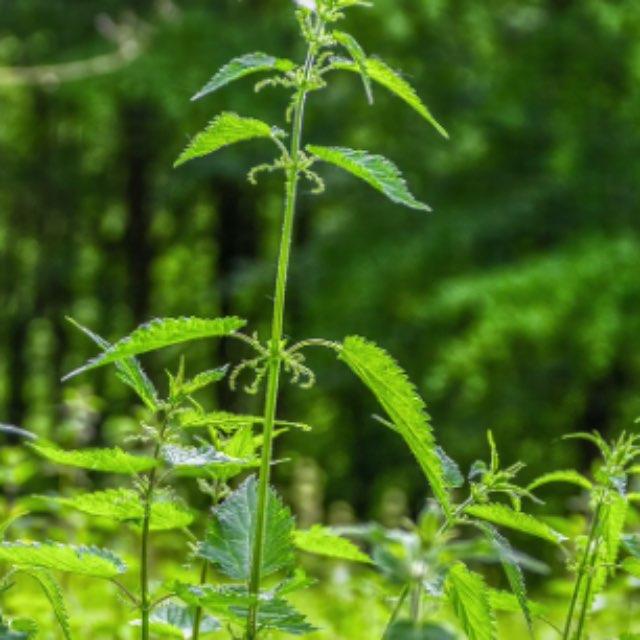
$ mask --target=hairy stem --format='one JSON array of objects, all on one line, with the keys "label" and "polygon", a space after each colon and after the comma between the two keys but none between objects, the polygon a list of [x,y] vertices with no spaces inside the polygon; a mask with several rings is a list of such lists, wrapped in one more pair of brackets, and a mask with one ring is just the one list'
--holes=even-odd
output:
[{"label": "hairy stem", "polygon": [[[199,640],[200,636],[200,629],[203,611],[202,606],[199,605],[195,610],[193,626],[191,638],[194,640]],[[204,585],[206,583],[208,566],[208,562],[205,560],[203,563],[200,575],[200,585]]]},{"label": "hairy stem", "polygon": [[[562,640],[570,640],[572,625],[582,583],[589,566],[592,561],[592,553],[594,558],[597,557],[598,547],[594,544],[599,526],[603,503],[601,498],[596,507],[584,553],[579,566],[562,636]],[[583,605],[583,610],[587,606],[585,601]],[[584,622],[581,614],[581,622]],[[590,581],[588,587],[590,590]]]},{"label": "hairy stem", "polygon": [[[301,144],[305,104],[308,91],[308,85],[315,62],[317,46],[314,42],[310,42],[304,68],[302,82],[297,91],[294,104],[290,156],[290,164],[287,170],[285,190],[285,203],[275,286],[266,395],[265,400],[262,454],[257,497],[256,525],[252,556],[251,574],[249,584],[249,591],[256,599],[249,609],[247,624],[247,640],[255,640],[257,633],[258,598],[261,584],[261,573],[266,521],[268,490],[272,457],[273,428],[275,424],[282,359],[283,328],[287,281],[293,232],[300,168]],[[322,22],[318,17],[316,27],[318,33],[322,28]]]}]

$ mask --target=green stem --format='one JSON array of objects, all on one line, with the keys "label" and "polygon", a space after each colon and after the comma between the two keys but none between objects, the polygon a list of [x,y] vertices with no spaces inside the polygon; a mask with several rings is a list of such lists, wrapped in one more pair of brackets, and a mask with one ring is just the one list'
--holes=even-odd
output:
[{"label": "green stem", "polygon": [[[290,156],[290,164],[287,170],[284,213],[276,277],[271,334],[267,387],[265,399],[262,454],[257,496],[256,525],[252,556],[251,574],[249,584],[249,591],[256,599],[249,609],[247,624],[247,640],[255,640],[257,633],[258,597],[260,591],[263,550],[266,524],[266,516],[272,452],[273,429],[275,424],[282,359],[283,328],[287,281],[292,241],[299,177],[302,133],[306,98],[308,93],[308,85],[315,62],[317,47],[316,42],[310,42],[303,72],[303,79],[295,97],[293,116]],[[317,17],[316,34],[322,29],[323,22]]]},{"label": "green stem", "polygon": [[410,583],[407,583],[403,588],[400,594],[397,602],[393,610],[382,636],[382,640],[386,639],[394,623],[398,617],[405,601],[410,590]]},{"label": "green stem", "polygon": [[[195,610],[193,627],[191,636],[192,640],[199,640],[200,634],[200,629],[203,611],[202,606],[199,605]],[[205,560],[203,563],[200,576],[200,585],[205,585],[207,577],[208,562]]]},{"label": "green stem", "polygon": [[570,640],[570,636],[575,610],[578,600],[580,590],[588,565],[591,561],[592,553],[597,554],[597,548],[592,552],[592,548],[599,525],[602,508],[602,500],[600,500],[596,507],[584,553],[579,567],[563,631],[562,640]]}]

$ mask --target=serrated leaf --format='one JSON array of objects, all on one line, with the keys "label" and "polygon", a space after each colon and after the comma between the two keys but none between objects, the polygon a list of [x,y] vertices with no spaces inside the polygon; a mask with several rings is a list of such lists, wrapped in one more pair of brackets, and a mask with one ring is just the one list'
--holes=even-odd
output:
[{"label": "serrated leaf", "polygon": [[[191,640],[195,616],[193,610],[175,602],[168,602],[155,607],[152,611],[149,618],[150,628],[154,633],[165,637],[177,638],[187,640]],[[213,632],[219,630],[221,627],[220,623],[214,618],[210,616],[202,616],[200,623],[200,630],[201,634]],[[140,626],[140,619],[131,623],[135,626]]]},{"label": "serrated leaf", "polygon": [[84,372],[137,355],[194,340],[207,338],[229,336],[245,326],[246,322],[239,318],[232,316],[212,319],[204,319],[192,317],[170,318],[156,319],[140,326],[129,335],[115,343],[98,356],[90,360],[83,366],[66,375],[63,380],[67,380]]},{"label": "serrated leaf", "polygon": [[468,569],[463,563],[458,562],[453,565],[448,574],[445,585],[445,590],[454,612],[469,640],[494,640],[496,636],[495,620],[490,601],[489,591],[482,577],[478,574]]},{"label": "serrated leaf", "polygon": [[193,159],[208,155],[226,146],[240,142],[258,138],[271,138],[276,135],[282,135],[280,131],[257,119],[242,117],[232,112],[223,112],[210,122],[204,130],[196,135],[174,163],[175,168]]},{"label": "serrated leaf", "polygon": [[373,97],[370,78],[367,69],[367,56],[359,43],[353,36],[347,33],[334,30],[332,34],[336,41],[344,47],[352,58],[353,62],[357,67],[363,82],[366,96],[369,104],[373,104]]},{"label": "serrated leaf", "polygon": [[[318,630],[306,620],[306,616],[295,609],[290,603],[283,599],[278,597],[265,600],[261,600],[257,613],[258,628],[262,630],[274,630],[293,635],[304,635]],[[248,613],[248,607],[230,607],[239,620],[245,620]]]},{"label": "serrated leaf", "polygon": [[256,597],[248,592],[245,586],[229,585],[216,586],[210,585],[192,585],[176,581],[173,586],[173,590],[177,596],[187,604],[194,607],[199,606],[218,615],[226,615],[231,607],[249,607],[256,601]]},{"label": "serrated leaf", "polygon": [[350,541],[334,533],[329,529],[320,525],[316,525],[306,530],[296,530],[293,534],[293,543],[300,550],[309,553],[336,559],[367,563],[372,563],[371,558]]},{"label": "serrated leaf", "polygon": [[[369,77],[386,88],[400,98],[417,112],[439,132],[444,138],[448,139],[449,135],[444,127],[438,122],[410,84],[398,73],[381,60],[376,58],[368,58],[366,62],[366,70]],[[333,68],[359,73],[358,65],[348,60],[338,59],[332,63]]]},{"label": "serrated leaf", "polygon": [[605,556],[604,563],[610,567],[609,574],[614,572],[619,550],[627,514],[627,502],[625,497],[616,493],[612,493],[609,500],[602,510],[602,534],[605,550]]},{"label": "serrated leaf", "polygon": [[130,475],[148,471],[158,464],[153,458],[134,455],[128,453],[119,448],[111,448],[95,449],[91,448],[75,450],[63,450],[51,444],[30,443],[28,446],[38,454],[48,460],[57,464],[95,471]]},{"label": "serrated leaf", "polygon": [[532,491],[544,485],[552,483],[566,483],[576,485],[588,490],[592,489],[592,484],[586,477],[574,470],[568,469],[570,470],[559,470],[545,474],[535,479],[532,483],[527,486],[527,491]]},{"label": "serrated leaf", "polygon": [[37,543],[39,542],[17,541],[0,543],[0,559],[18,567],[31,566],[101,578],[111,578],[126,572],[126,564],[110,551],[95,547],[67,545],[53,542]]},{"label": "serrated leaf", "polygon": [[71,629],[68,615],[61,587],[57,581],[46,569],[25,567],[21,570],[30,576],[38,582],[51,606],[61,629],[63,635],[66,640],[71,640]]},{"label": "serrated leaf", "polygon": [[[180,413],[179,418],[180,426],[184,428],[217,427],[223,431],[230,432],[245,426],[250,426],[264,423],[264,416],[258,416],[232,413],[223,411],[204,412],[195,410],[190,410]],[[277,426],[296,428],[306,431],[310,431],[311,427],[304,423],[281,420],[275,420]]]},{"label": "serrated leaf", "polygon": [[[89,515],[103,517],[123,522],[131,521],[138,522],[144,518],[144,505],[136,491],[125,489],[109,489],[102,491],[78,495],[72,498],[59,497],[55,498],[47,498],[65,506],[70,507]],[[157,500],[152,503],[151,511],[150,526],[151,531],[157,531],[184,528],[193,522],[193,514],[175,502],[161,500]]]},{"label": "serrated leaf", "polygon": [[450,488],[459,488],[463,486],[465,481],[462,473],[457,463],[452,458],[451,459],[441,446],[437,446],[436,451],[441,462],[445,481]]},{"label": "serrated leaf", "polygon": [[[139,362],[133,356],[116,362],[115,365],[119,379],[133,390],[150,410],[155,411],[159,404],[159,400],[157,390],[142,368]],[[112,347],[110,343],[100,336],[71,318],[67,318],[68,321],[90,338],[93,342],[106,351]]]},{"label": "serrated leaf", "polygon": [[465,513],[480,519],[490,522],[499,526],[505,527],[543,539],[553,543],[558,544],[566,538],[561,534],[553,529],[545,523],[528,514],[516,511],[505,505],[496,503],[473,505],[466,508]]},{"label": "serrated leaf", "polygon": [[429,206],[419,201],[411,194],[403,177],[397,166],[383,156],[371,154],[365,151],[357,150],[341,147],[327,147],[312,145],[307,145],[307,151],[323,161],[334,165],[365,181],[377,190],[383,193],[393,202],[418,210],[431,211]]},{"label": "serrated leaf", "polygon": [[256,467],[260,464],[259,459],[242,459],[231,457],[209,446],[197,447],[184,447],[176,445],[168,445],[162,448],[163,459],[172,467],[177,474],[194,477],[205,477],[225,479],[229,473],[235,475],[244,469]]},{"label": "serrated leaf", "polygon": [[[214,511],[214,517],[207,531],[204,541],[197,547],[196,554],[214,564],[228,577],[238,580],[246,580],[250,578],[252,553],[255,534],[257,499],[257,482],[255,476],[251,476]],[[267,576],[279,570],[289,567],[293,564],[293,552],[291,538],[294,526],[294,522],[289,509],[285,507],[273,489],[269,488],[266,517],[265,536],[262,561],[262,576]]]},{"label": "serrated leaf", "polygon": [[358,336],[352,336],[345,339],[339,356],[374,394],[415,456],[445,514],[451,515],[451,507],[443,469],[424,402],[420,397],[405,373],[388,353],[376,345]]},{"label": "serrated leaf", "polygon": [[229,367],[223,366],[201,372],[192,378],[182,383],[179,390],[185,395],[190,395],[200,390],[213,383],[223,380]]},{"label": "serrated leaf", "polygon": [[235,58],[219,69],[204,87],[192,97],[192,101],[197,100],[209,94],[234,81],[255,73],[267,71],[275,71],[288,72],[295,68],[295,63],[287,59],[278,58],[261,52],[256,52],[243,55]]}]

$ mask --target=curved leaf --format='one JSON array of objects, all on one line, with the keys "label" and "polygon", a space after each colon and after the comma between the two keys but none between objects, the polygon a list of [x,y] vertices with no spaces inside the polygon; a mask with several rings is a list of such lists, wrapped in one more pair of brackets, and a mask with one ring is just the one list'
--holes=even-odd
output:
[{"label": "curved leaf", "polygon": [[210,122],[204,130],[196,135],[175,162],[173,167],[177,167],[193,159],[210,154],[226,146],[239,142],[257,138],[271,138],[277,135],[283,135],[280,131],[257,119],[243,117],[231,112],[223,112]]},{"label": "curved leaf", "polygon": [[[445,138],[449,138],[447,131],[435,118],[410,84],[398,73],[381,60],[376,58],[367,58],[366,63],[366,72],[369,77],[396,95],[417,112],[439,132]],[[359,73],[360,69],[357,64],[347,60],[337,59],[332,64],[333,68]]]},{"label": "curved leaf", "polygon": [[276,71],[287,72],[293,70],[296,65],[291,60],[278,58],[261,52],[256,52],[243,55],[235,58],[219,69],[215,74],[203,88],[190,99],[193,101],[197,100],[207,95],[236,80],[255,73],[266,71]]},{"label": "curved leaf", "polygon": [[568,470],[559,470],[545,474],[535,479],[532,483],[527,486],[527,491],[532,491],[544,485],[552,483],[566,483],[576,485],[588,490],[592,489],[592,484],[586,477],[574,470],[570,469]]},{"label": "curved leaf", "polygon": [[544,539],[550,542],[557,544],[566,539],[563,535],[553,529],[545,523],[528,514],[514,510],[502,504],[494,503],[489,504],[471,505],[465,509],[465,513],[467,514],[492,523],[501,526]]},{"label": "curved leaf", "polygon": [[174,345],[198,339],[228,336],[245,326],[246,322],[238,317],[230,316],[213,319],[204,319],[193,317],[170,318],[156,319],[140,326],[129,335],[115,343],[98,356],[90,360],[83,366],[66,375],[63,380],[67,380],[84,372],[90,370],[137,355]]},{"label": "curved leaf", "polygon": [[0,542],[0,559],[16,566],[33,566],[101,578],[111,578],[126,572],[126,564],[110,551],[94,547],[68,545],[52,542],[41,543],[26,541]]},{"label": "curved leaf", "polygon": [[369,154],[368,152],[340,147],[328,147],[308,145],[307,150],[321,160],[339,167],[368,183],[377,190],[381,192],[394,202],[418,210],[431,211],[429,206],[415,199],[408,189],[406,183],[397,167],[390,161],[382,156]]},{"label": "curved leaf", "polygon": [[451,507],[442,462],[438,452],[424,401],[420,397],[405,373],[388,353],[376,345],[358,336],[349,336],[344,341],[339,356],[374,394],[392,421],[398,433],[403,437],[419,463],[436,497],[447,515],[451,515]]},{"label": "curved leaf", "polygon": [[445,585],[445,590],[457,618],[460,622],[469,640],[493,640],[497,637],[495,620],[490,600],[489,591],[482,577],[478,574],[469,570],[462,562],[456,562],[448,573]]},{"label": "curved leaf", "polygon": [[353,36],[347,33],[334,30],[332,34],[336,41],[346,49],[357,67],[362,79],[365,91],[369,104],[373,104],[373,97],[370,79],[367,68],[367,58],[365,53],[361,46]]},{"label": "curved leaf", "polygon": [[91,448],[75,450],[63,450],[52,444],[29,443],[30,448],[47,460],[62,465],[80,468],[87,470],[129,475],[136,474],[149,470],[157,465],[156,461],[149,457],[132,455],[119,448],[105,448],[95,449]]},{"label": "curved leaf", "polygon": [[65,640],[71,640],[71,629],[68,615],[61,587],[58,582],[46,569],[36,568],[23,568],[22,571],[32,577],[38,582],[51,606],[62,631]]},{"label": "curved leaf", "polygon": [[309,553],[336,559],[367,563],[372,563],[371,558],[350,541],[334,533],[328,528],[319,525],[315,525],[308,530],[296,530],[293,534],[293,543],[300,550]]}]

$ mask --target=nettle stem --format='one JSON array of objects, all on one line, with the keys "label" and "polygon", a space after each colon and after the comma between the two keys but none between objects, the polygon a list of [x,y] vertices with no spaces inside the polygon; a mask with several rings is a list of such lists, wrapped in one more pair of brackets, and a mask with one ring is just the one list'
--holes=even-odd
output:
[{"label": "nettle stem", "polygon": [[[191,640],[199,640],[200,636],[200,630],[203,611],[202,606],[198,605],[196,608],[194,615],[194,619]],[[207,579],[208,561],[205,560],[203,563],[200,576],[200,585],[204,585]]]},{"label": "nettle stem", "polygon": [[[300,170],[301,145],[306,98],[309,90],[308,86],[314,66],[317,49],[316,41],[311,41],[309,47],[303,71],[302,82],[298,88],[294,104],[290,156],[290,163],[287,169],[285,188],[285,203],[275,286],[267,385],[265,400],[262,454],[257,496],[256,524],[249,589],[250,594],[255,597],[255,601],[249,609],[247,624],[247,640],[255,640],[257,633],[258,599],[260,594],[262,561],[266,523],[268,492],[272,459],[272,448],[273,432],[276,416],[282,360],[283,333],[286,292]],[[316,33],[320,32],[323,27],[322,20],[317,16]]]},{"label": "nettle stem", "polygon": [[[562,640],[571,640],[571,630],[577,604],[584,577],[587,572],[592,573],[597,558],[598,552],[597,536],[600,526],[601,515],[603,506],[602,497],[598,502],[594,513],[588,538],[582,559],[579,566],[562,637]],[[586,611],[592,583],[592,575],[589,575],[588,581],[583,600],[578,629],[574,637],[578,640],[581,636],[583,627],[586,617]]]}]

